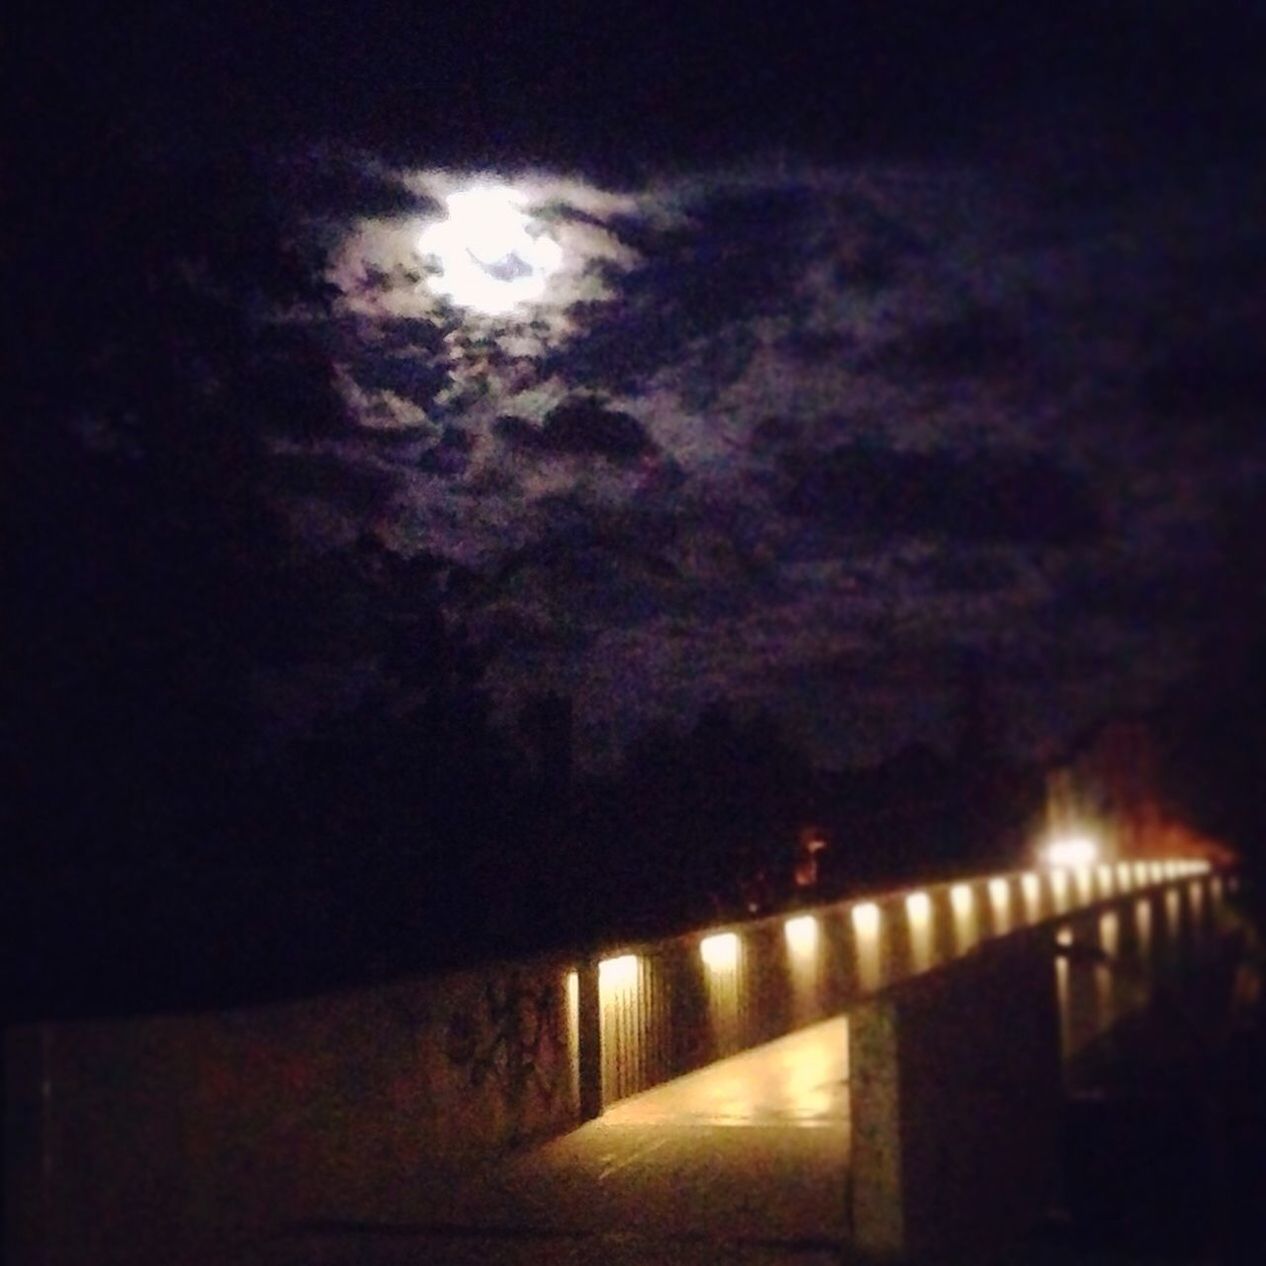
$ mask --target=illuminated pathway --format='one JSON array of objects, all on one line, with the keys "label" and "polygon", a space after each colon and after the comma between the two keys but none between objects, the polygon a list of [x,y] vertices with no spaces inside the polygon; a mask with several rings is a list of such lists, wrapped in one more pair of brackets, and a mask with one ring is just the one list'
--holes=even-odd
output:
[{"label": "illuminated pathway", "polygon": [[406,1262],[573,1263],[801,1263],[836,1262],[845,1232],[847,1151],[847,1021],[841,1016],[729,1058],[621,1102],[581,1128],[503,1164],[460,1193],[442,1217],[399,1228],[330,1230],[301,1237],[270,1262],[402,1264]]}]

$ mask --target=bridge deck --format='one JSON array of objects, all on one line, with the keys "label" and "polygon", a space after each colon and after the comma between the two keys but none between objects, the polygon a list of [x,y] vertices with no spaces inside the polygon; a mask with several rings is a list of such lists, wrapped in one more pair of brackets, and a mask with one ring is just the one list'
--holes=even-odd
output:
[{"label": "bridge deck", "polygon": [[737,1055],[619,1103],[598,1120],[500,1165],[456,1194],[443,1219],[398,1227],[314,1228],[266,1260],[317,1264],[435,1262],[626,1264],[643,1263],[835,1263],[844,1236],[848,1147],[847,1020],[838,1017]]}]

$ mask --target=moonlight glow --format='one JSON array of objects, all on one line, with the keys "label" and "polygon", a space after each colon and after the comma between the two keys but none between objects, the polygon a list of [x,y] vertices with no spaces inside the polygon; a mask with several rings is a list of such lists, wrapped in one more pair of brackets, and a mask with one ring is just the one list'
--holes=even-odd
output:
[{"label": "moonlight glow", "polygon": [[497,315],[542,298],[549,277],[561,265],[562,249],[540,226],[521,210],[522,197],[506,185],[479,186],[447,195],[447,218],[427,227],[416,242],[419,253],[437,261],[439,271],[429,276],[432,291],[466,308]]}]

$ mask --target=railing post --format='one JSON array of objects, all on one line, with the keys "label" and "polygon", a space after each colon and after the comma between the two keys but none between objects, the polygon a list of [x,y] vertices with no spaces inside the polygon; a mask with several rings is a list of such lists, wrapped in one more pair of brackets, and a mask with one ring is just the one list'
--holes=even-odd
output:
[{"label": "railing post", "polygon": [[578,999],[578,1075],[580,1119],[587,1121],[602,1115],[602,1080],[601,1018],[598,962],[589,957],[579,965],[577,971]]}]

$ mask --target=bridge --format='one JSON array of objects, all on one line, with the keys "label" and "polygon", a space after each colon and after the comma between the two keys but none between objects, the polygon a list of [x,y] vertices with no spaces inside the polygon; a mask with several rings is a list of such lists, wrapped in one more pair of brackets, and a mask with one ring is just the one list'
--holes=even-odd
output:
[{"label": "bridge", "polygon": [[799,1262],[973,1252],[1024,1232],[1057,1197],[1058,1114],[1068,1071],[1148,1006],[1157,990],[1189,975],[1219,950],[1238,876],[1192,859],[1151,859],[987,876],[797,910],[588,955],[546,957],[232,1012],[25,1025],[6,1034],[6,1235],[9,1260],[55,1264],[167,1261],[336,1262]]}]

